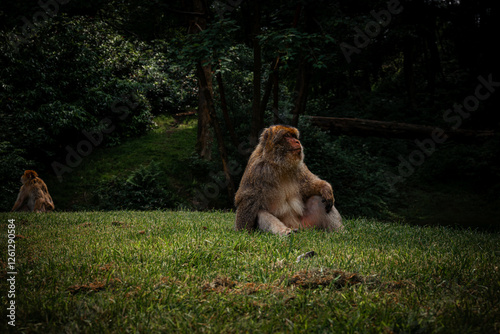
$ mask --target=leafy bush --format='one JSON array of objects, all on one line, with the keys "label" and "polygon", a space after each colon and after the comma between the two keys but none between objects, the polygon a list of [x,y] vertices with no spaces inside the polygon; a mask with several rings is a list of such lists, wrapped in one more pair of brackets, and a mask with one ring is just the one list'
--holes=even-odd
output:
[{"label": "leafy bush", "polygon": [[112,180],[101,183],[97,188],[95,193],[98,203],[96,208],[106,210],[152,210],[157,209],[172,208],[176,206],[177,196],[166,188],[164,182],[165,178],[159,164],[153,161],[147,166],[142,166],[132,172],[126,180],[115,177]]},{"label": "leafy bush", "polygon": [[[160,43],[155,47],[142,42],[128,40],[104,22],[90,18],[59,15],[41,25],[37,26],[32,38],[18,45],[4,43],[0,44],[0,55],[3,65],[0,69],[0,136],[8,134],[14,147],[24,148],[33,158],[42,160],[49,156],[64,154],[65,145],[73,146],[84,138],[83,130],[90,131],[103,130],[103,119],[109,128],[102,144],[117,145],[126,138],[143,134],[153,126],[153,114],[177,109],[182,104],[196,96],[190,85],[196,85],[183,68],[172,65],[166,53],[158,49],[169,49]],[[0,38],[8,40],[13,38],[10,33],[0,32]]]}]

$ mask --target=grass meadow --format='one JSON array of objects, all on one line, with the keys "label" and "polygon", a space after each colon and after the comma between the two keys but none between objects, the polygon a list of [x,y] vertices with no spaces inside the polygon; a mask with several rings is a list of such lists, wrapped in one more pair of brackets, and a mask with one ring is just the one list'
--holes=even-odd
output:
[{"label": "grass meadow", "polygon": [[[0,213],[1,241],[1,290],[2,318],[0,332],[51,333],[367,333],[500,333],[500,234],[440,227],[422,227],[360,219],[345,219],[346,233],[340,234],[309,230],[285,238],[258,232],[237,232],[233,230],[234,212],[192,212],[172,211],[124,212],[63,212],[44,214],[22,213]],[[15,284],[10,286],[7,255],[8,219],[15,219]],[[15,300],[15,327],[8,325],[7,306]],[[315,251],[315,256],[296,259],[308,251]],[[15,288],[15,298],[10,298],[8,292]]]}]

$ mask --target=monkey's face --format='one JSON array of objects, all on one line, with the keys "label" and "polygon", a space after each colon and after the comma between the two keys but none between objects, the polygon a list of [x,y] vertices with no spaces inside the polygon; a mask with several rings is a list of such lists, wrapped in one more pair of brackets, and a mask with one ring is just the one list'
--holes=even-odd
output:
[{"label": "monkey's face", "polygon": [[290,133],[286,133],[283,139],[284,143],[284,145],[287,149],[288,153],[289,154],[295,157],[300,158],[300,157],[302,153],[302,147],[300,142],[294,135]]},{"label": "monkey's face", "polygon": [[279,164],[294,165],[302,161],[303,159],[303,151],[302,146],[299,140],[299,132],[296,128],[280,125],[268,127],[261,136],[261,144],[264,148],[264,154],[266,158],[274,161]]},{"label": "monkey's face", "polygon": [[38,175],[35,171],[31,170],[26,170],[24,174],[21,177],[21,182],[23,185],[29,181],[38,177]]}]

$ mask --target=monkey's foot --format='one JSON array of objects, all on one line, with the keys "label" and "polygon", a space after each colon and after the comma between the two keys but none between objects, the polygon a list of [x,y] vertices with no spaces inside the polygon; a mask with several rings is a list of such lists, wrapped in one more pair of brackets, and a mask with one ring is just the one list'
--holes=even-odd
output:
[{"label": "monkey's foot", "polygon": [[298,229],[297,228],[291,229],[292,228],[288,228],[284,229],[281,233],[280,231],[280,235],[285,236],[292,235],[290,234],[298,233]]}]

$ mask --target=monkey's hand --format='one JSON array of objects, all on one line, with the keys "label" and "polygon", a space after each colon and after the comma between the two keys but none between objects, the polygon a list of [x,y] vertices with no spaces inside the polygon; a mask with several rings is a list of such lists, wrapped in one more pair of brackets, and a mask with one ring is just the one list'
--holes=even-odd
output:
[{"label": "monkey's hand", "polygon": [[325,185],[322,189],[321,192],[322,202],[324,203],[326,212],[329,213],[331,210],[333,206],[334,200],[333,192],[331,186],[327,183],[325,181]]}]

